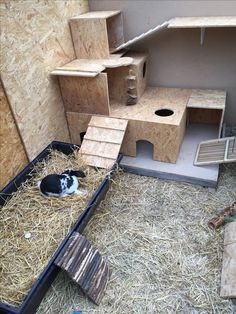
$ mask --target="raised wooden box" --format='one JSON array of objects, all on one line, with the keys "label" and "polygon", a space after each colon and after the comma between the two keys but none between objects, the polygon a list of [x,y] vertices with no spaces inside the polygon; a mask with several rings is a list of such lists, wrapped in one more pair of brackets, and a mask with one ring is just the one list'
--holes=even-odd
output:
[{"label": "raised wooden box", "polygon": [[73,41],[76,55],[77,58],[84,59],[88,58],[91,59],[109,58],[110,53],[114,51],[116,47],[120,45],[124,42],[123,27],[123,21],[122,16],[120,11],[98,11],[94,12],[89,12],[76,17],[70,18],[70,24],[72,36]]},{"label": "raised wooden box", "polygon": [[133,59],[133,63],[125,68],[125,66],[121,67],[106,69],[107,75],[108,75],[109,95],[110,100],[118,101],[122,104],[127,104],[128,99],[133,98],[136,104],[143,94],[147,84],[147,63],[148,53],[140,53],[130,52],[125,55],[125,57],[130,57]]}]

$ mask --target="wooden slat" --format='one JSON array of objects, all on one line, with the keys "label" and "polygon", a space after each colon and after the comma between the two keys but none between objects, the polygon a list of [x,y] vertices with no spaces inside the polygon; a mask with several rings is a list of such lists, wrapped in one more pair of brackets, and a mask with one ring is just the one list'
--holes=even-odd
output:
[{"label": "wooden slat", "polygon": [[51,72],[51,75],[64,76],[81,77],[90,77],[92,78],[97,76],[99,74],[95,72],[90,72],[70,70],[55,70]]},{"label": "wooden slat", "polygon": [[186,107],[190,108],[195,108],[214,109],[223,109],[225,108],[226,96],[226,92],[223,90],[193,90]]},{"label": "wooden slat", "polygon": [[168,28],[193,28],[214,27],[236,27],[236,16],[208,16],[206,17],[177,17],[170,20],[169,23]]},{"label": "wooden slat", "polygon": [[125,131],[127,126],[128,121],[123,119],[110,118],[95,116],[93,116],[90,121],[89,124],[89,126],[112,129],[117,130],[121,130]]},{"label": "wooden slat", "polygon": [[111,130],[111,132],[107,132],[107,129],[94,127],[90,126],[87,131],[85,137],[84,135],[84,139],[99,141],[110,143],[121,144],[123,139],[124,133],[123,131],[119,130]]},{"label": "wooden slat", "polygon": [[109,280],[111,272],[108,266],[101,256],[97,249],[93,247],[89,241],[83,236],[76,232],[74,232],[72,236],[59,255],[54,263],[67,272],[70,277],[81,287],[84,292],[91,300],[97,304],[99,304],[103,296]]},{"label": "wooden slat", "polygon": [[82,14],[78,16],[73,17],[70,19],[106,19],[110,17],[114,16],[120,13],[122,11],[114,10],[112,11],[92,11]]},{"label": "wooden slat", "polygon": [[113,159],[115,160],[119,154],[120,146],[119,144],[109,143],[105,143],[101,141],[95,141],[84,139],[81,147],[80,152],[82,154],[91,155]]},{"label": "wooden slat", "polygon": [[202,165],[215,164],[231,162],[235,162],[236,160],[236,152],[235,137],[230,137],[228,138],[223,138],[221,139],[202,142],[198,145],[198,147],[194,163],[196,165]]},{"label": "wooden slat", "polygon": [[221,297],[235,298],[236,296],[236,221],[234,222],[228,223],[225,228],[224,246],[223,261],[222,269],[221,282],[221,289],[220,293]]},{"label": "wooden slat", "polygon": [[87,164],[94,167],[109,169],[113,166],[115,161],[114,159],[110,159],[102,157],[91,155],[83,155],[83,159],[85,162]]}]

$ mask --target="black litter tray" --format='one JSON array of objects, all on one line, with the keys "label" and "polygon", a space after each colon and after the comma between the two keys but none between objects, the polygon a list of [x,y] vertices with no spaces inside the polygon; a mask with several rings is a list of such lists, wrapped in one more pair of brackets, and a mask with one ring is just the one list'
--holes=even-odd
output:
[{"label": "black litter tray", "polygon": [[[61,269],[53,263],[71,236],[74,231],[82,232],[99,204],[104,199],[109,187],[109,182],[111,174],[115,170],[121,159],[121,155],[120,155],[112,168],[110,173],[104,179],[91,198],[84,210],[80,215],[72,228],[60,245],[37,280],[33,285],[31,289],[19,307],[14,307],[4,303],[0,303],[0,313],[19,314],[33,314],[36,310],[51,284]],[[17,191],[18,187],[29,178],[29,174],[31,173],[36,163],[43,160],[49,153],[51,149],[62,152],[67,155],[80,146],[62,142],[54,141],[49,145],[31,162],[0,192],[0,206],[4,205],[13,192]]]}]

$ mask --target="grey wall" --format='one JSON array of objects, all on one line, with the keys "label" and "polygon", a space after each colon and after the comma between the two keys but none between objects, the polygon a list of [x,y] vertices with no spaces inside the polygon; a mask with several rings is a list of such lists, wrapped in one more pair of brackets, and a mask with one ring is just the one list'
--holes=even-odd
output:
[{"label": "grey wall", "polygon": [[[178,87],[201,88],[218,88],[227,90],[227,101],[225,119],[226,123],[230,125],[236,125],[236,28],[207,28],[205,34],[205,38],[203,46],[200,45],[200,29],[180,29],[164,30],[160,33],[154,34],[140,43],[133,45],[132,49],[148,51],[150,55],[149,72],[149,85],[158,86]],[[124,31],[126,41],[165,21],[177,16],[209,16],[236,15],[236,1],[187,1],[178,0],[174,1],[124,0],[109,1],[103,0],[89,0],[90,10],[122,10],[124,19]]]}]

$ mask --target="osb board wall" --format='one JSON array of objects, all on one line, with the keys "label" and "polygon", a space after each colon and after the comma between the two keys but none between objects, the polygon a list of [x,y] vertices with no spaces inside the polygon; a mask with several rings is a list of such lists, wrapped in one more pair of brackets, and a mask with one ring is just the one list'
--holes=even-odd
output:
[{"label": "osb board wall", "polygon": [[10,107],[3,89],[0,81],[0,190],[26,165],[28,161],[26,154],[19,135]]},{"label": "osb board wall", "polygon": [[17,1],[1,0],[1,29],[2,33],[1,44],[1,65],[2,79],[23,141],[29,157],[31,159],[41,151],[47,144],[53,140],[70,141],[64,110],[57,78],[50,76],[50,72],[56,67],[61,66],[75,58],[73,46],[70,33],[68,21],[71,17],[88,11],[88,5],[87,0],[53,1],[46,0],[30,1]]}]

